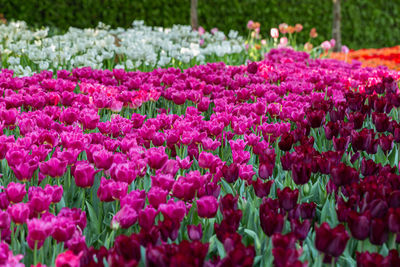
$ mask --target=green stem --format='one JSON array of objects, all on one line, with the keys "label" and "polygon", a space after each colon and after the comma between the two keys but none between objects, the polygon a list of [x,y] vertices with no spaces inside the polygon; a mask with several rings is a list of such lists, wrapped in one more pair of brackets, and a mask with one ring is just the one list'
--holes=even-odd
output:
[{"label": "green stem", "polygon": [[33,254],[34,258],[34,265],[36,266],[38,262],[37,261],[37,245],[38,241],[35,241],[34,248],[34,256]]},{"label": "green stem", "polygon": [[82,211],[86,210],[85,209],[85,189],[83,189],[83,193],[81,194],[83,194],[82,203]]},{"label": "green stem", "polygon": [[15,250],[14,245],[15,247],[15,242],[14,227],[14,223],[11,223],[11,247],[14,252]]}]

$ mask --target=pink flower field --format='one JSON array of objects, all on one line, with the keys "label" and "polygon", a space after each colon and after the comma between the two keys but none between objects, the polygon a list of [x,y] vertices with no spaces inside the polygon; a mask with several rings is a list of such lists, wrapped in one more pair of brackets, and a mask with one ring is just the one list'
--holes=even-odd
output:
[{"label": "pink flower field", "polygon": [[53,72],[45,71],[24,77],[14,76],[12,70],[3,69],[0,73],[0,171],[1,175],[0,208],[0,266],[219,266],[321,266],[326,263],[341,266],[400,266],[400,176],[399,172],[400,114],[399,72],[382,68],[362,68],[360,63],[351,64],[329,59],[311,59],[307,53],[282,48],[271,50],[262,61],[236,66],[229,66],[222,62],[196,66],[182,70],[177,68],[161,68],[148,72],[128,72],[122,69],[98,70],[87,67]]}]

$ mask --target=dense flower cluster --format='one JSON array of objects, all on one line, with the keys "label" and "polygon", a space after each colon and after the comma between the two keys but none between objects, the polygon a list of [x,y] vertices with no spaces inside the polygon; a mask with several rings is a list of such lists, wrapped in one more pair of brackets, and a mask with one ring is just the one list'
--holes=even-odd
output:
[{"label": "dense flower cluster", "polygon": [[[144,261],[149,266],[268,266],[304,266],[324,261],[365,266],[372,262],[396,265],[399,259],[396,250],[400,241],[400,176],[398,172],[398,155],[400,138],[398,72],[381,69],[364,69],[358,64],[349,64],[334,60],[310,59],[308,54],[287,49],[272,49],[264,61],[240,66],[228,66],[223,63],[200,65],[182,71],[175,68],[159,69],[148,72],[127,72],[121,69],[95,70],[88,67],[52,72],[46,71],[27,77],[14,77],[12,71],[3,69],[0,75],[0,123],[3,133],[0,137],[0,155],[3,188],[0,193],[0,218],[1,238],[9,244],[12,252],[4,248],[4,262],[13,260],[25,251],[24,263],[43,264],[61,266],[68,262],[72,266],[135,266]],[[357,245],[368,240],[368,251]]]},{"label": "dense flower cluster", "polygon": [[191,63],[201,63],[234,54],[239,54],[244,51],[244,40],[233,30],[227,36],[222,32],[214,29],[213,33],[192,31],[190,26],[176,25],[169,29],[146,27],[142,21],[133,21],[132,28],[126,29],[121,28],[113,29],[106,25],[100,23],[96,29],[84,29],[70,28],[66,34],[48,36],[49,28],[32,31],[28,29],[26,23],[20,21],[7,24],[0,24],[0,46],[2,65],[14,70],[18,74],[30,75],[32,71],[68,69],[87,66],[98,69],[116,67],[123,67],[131,70],[141,68],[168,67],[178,63],[187,65]]},{"label": "dense flower cluster", "polygon": [[396,46],[394,47],[390,47],[375,49],[367,49],[353,50],[349,52],[345,53],[331,53],[331,58],[348,61],[356,60],[362,62],[363,67],[372,67],[385,66],[391,69],[396,70],[400,70],[400,46]]}]

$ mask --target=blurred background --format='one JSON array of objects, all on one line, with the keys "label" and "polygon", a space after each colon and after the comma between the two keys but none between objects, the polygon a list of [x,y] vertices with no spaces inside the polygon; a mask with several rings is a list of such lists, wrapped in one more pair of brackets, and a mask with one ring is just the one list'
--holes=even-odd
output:
[{"label": "blurred background", "polygon": [[[7,20],[23,20],[33,27],[52,26],[54,31],[62,33],[71,26],[81,28],[95,27],[100,21],[113,27],[129,27],[133,20],[144,20],[147,25],[168,27],[174,24],[191,24],[191,4],[197,1],[197,24],[209,30],[215,27],[227,33],[231,29],[239,31],[241,35],[245,36],[249,33],[246,25],[249,20],[257,21],[261,24],[260,33],[265,36],[269,35],[270,28],[275,27],[284,22],[293,25],[297,23],[302,24],[305,30],[298,35],[298,41],[306,42],[311,28],[315,27],[318,32],[317,42],[332,38],[332,34],[334,11],[334,0],[194,0],[80,0],[0,0],[0,11]],[[400,0],[340,0],[341,17],[340,22],[342,43],[352,49],[395,46],[400,43]]]}]

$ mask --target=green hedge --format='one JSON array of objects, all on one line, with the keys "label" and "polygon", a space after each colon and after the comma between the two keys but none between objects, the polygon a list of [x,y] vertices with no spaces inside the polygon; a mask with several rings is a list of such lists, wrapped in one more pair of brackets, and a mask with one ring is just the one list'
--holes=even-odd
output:
[{"label": "green hedge", "polygon": [[[74,0],[0,0],[0,13],[4,14],[7,19],[23,20],[32,26],[50,25],[65,31],[69,26],[82,27],[95,27],[100,20],[114,27],[120,26],[129,27],[134,18],[144,20],[148,25],[167,26],[190,23],[190,0],[84,0],[80,1]],[[208,29],[216,27],[226,32],[232,29],[240,31],[243,35],[247,34],[246,24],[249,19],[261,22],[262,35],[268,34],[269,28],[284,22],[291,24],[300,23],[304,25],[304,32],[300,34],[299,39],[303,42],[308,39],[308,32],[312,27],[316,27],[319,34],[318,42],[331,38],[332,10],[332,0],[199,0],[199,23]],[[352,48],[393,46],[400,43],[400,0],[342,0],[342,42]]]}]

